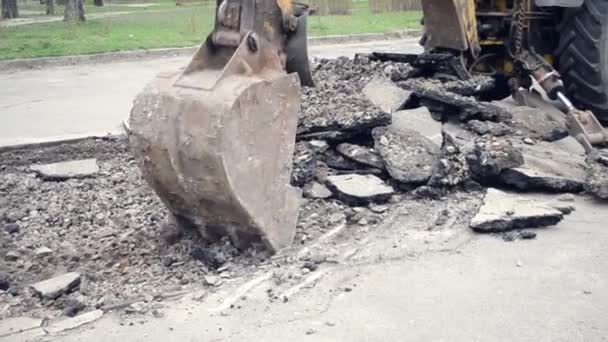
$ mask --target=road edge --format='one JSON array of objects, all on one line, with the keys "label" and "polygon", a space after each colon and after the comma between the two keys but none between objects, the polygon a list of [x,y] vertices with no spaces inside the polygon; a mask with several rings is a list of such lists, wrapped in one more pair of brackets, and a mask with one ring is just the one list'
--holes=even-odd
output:
[{"label": "road edge", "polygon": [[18,143],[12,144],[0,145],[0,154],[3,153],[12,152],[20,150],[26,150],[34,148],[49,147],[64,144],[69,144],[76,143],[91,139],[113,139],[128,136],[126,132],[114,131],[103,134],[101,133],[88,133],[68,135],[45,138],[35,138],[21,139]]},{"label": "road edge", "polygon": [[[0,61],[0,70],[7,71],[34,69],[39,69],[45,67],[51,67],[66,66],[130,61],[136,59],[141,60],[192,55],[198,46],[192,47],[151,49],[113,52],[96,54],[63,56],[59,57],[48,57],[17,59]],[[336,35],[316,37],[309,37],[308,42],[309,46],[336,44],[343,44],[409,38],[420,37],[422,30],[403,30],[394,32],[382,33],[376,33],[345,35]]]}]

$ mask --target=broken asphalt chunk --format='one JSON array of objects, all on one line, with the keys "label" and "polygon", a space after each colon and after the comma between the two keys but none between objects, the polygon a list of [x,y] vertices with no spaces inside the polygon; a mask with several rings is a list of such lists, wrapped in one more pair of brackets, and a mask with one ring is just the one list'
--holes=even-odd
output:
[{"label": "broken asphalt chunk", "polygon": [[445,82],[441,85],[447,90],[460,95],[467,96],[479,95],[494,89],[495,81],[493,77],[486,76],[480,75],[474,75],[467,80],[453,80]]},{"label": "broken asphalt chunk", "polygon": [[377,107],[363,95],[363,89],[375,75],[381,75],[384,67],[380,64],[358,62],[344,58],[339,58],[335,60],[320,60],[315,69],[316,88],[302,88],[302,106],[299,117],[297,133],[297,138],[333,140],[339,140],[343,141],[348,138],[369,132],[373,127],[390,124],[391,118],[390,114]]},{"label": "broken asphalt chunk", "polygon": [[522,132],[523,135],[536,140],[543,140],[549,142],[559,140],[568,136],[568,130],[566,126],[566,118],[564,114],[560,121],[549,113],[545,112],[543,109],[518,105],[511,97],[504,100],[493,102],[495,104],[505,109],[511,113],[512,117],[511,125],[513,130]]},{"label": "broken asphalt chunk", "polygon": [[362,204],[372,202],[378,203],[387,201],[395,191],[391,186],[386,184],[379,178],[373,175],[367,175],[349,174],[347,175],[336,175],[327,177],[327,184],[332,191],[342,200],[350,204]]},{"label": "broken asphalt chunk", "polygon": [[471,180],[471,175],[468,164],[466,160],[466,154],[472,152],[474,148],[474,134],[462,128],[460,123],[453,119],[443,124],[442,128],[443,142],[440,159],[433,168],[432,175],[427,184],[432,187],[441,186],[452,186],[466,182]]},{"label": "broken asphalt chunk", "polygon": [[76,272],[70,272],[36,283],[32,285],[33,290],[41,297],[44,298],[54,299],[60,296],[65,293],[68,293],[79,285],[81,280],[81,274]]},{"label": "broken asphalt chunk", "polygon": [[35,165],[30,166],[30,170],[34,172],[45,180],[64,180],[72,178],[79,178],[90,177],[98,173],[99,169],[96,159],[83,159],[85,160],[80,160],[61,162],[49,164]]},{"label": "broken asphalt chunk", "polygon": [[593,160],[593,158],[589,158],[587,173],[585,180],[584,189],[596,197],[603,200],[608,199],[608,167],[597,161]]},{"label": "broken asphalt chunk", "polygon": [[500,175],[502,182],[519,190],[526,191],[567,192],[581,192],[585,183],[586,171],[585,157],[579,154],[573,153],[562,148],[560,144],[541,141],[534,145],[529,145],[523,144],[520,146],[524,161],[522,165],[502,171]]},{"label": "broken asphalt chunk", "polygon": [[373,167],[380,169],[384,169],[384,163],[381,156],[372,149],[367,147],[347,143],[343,143],[338,145],[336,149],[339,153],[348,158],[358,163]]},{"label": "broken asphalt chunk", "polygon": [[363,92],[366,97],[375,105],[387,113],[392,113],[402,108],[405,103],[409,101],[411,94],[411,92],[401,88],[388,78],[386,77],[378,76],[375,77],[364,87]]},{"label": "broken asphalt chunk", "polygon": [[414,92],[417,97],[439,103],[450,107],[444,109],[448,112],[454,112],[458,114],[461,121],[466,121],[474,119],[501,122],[507,121],[512,119],[511,113],[499,106],[488,102],[479,101],[473,97],[469,97],[460,95],[447,90],[439,83],[435,80],[421,79],[411,79],[400,83],[401,86]]},{"label": "broken asphalt chunk", "polygon": [[348,173],[369,174],[381,174],[383,171],[380,169],[369,166],[364,165],[342,155],[334,150],[330,149],[325,152],[322,157],[323,162],[328,166],[336,170],[343,171],[347,171]]},{"label": "broken asphalt chunk", "polygon": [[393,120],[392,126],[398,128],[403,128],[410,129],[419,133],[440,146],[442,145],[442,123],[434,119],[427,107],[422,106],[414,109],[402,110],[393,113],[392,122]]},{"label": "broken asphalt chunk", "polygon": [[533,198],[528,198],[491,188],[489,188],[485,196],[483,204],[477,213],[470,222],[470,227],[474,230],[480,232],[502,232],[520,228],[533,228],[554,225],[563,219],[563,213],[548,204]]},{"label": "broken asphalt chunk", "polygon": [[466,160],[470,170],[475,180],[484,183],[491,181],[498,177],[502,171],[522,165],[524,161],[522,154],[519,148],[515,146],[507,139],[494,139],[490,140],[478,140],[474,146],[473,150],[466,154]]},{"label": "broken asphalt chunk", "polygon": [[497,137],[506,135],[512,133],[512,129],[506,124],[501,122],[497,123],[490,121],[471,120],[467,123],[467,127],[473,131],[481,135],[489,134],[493,136],[497,136]]},{"label": "broken asphalt chunk", "polygon": [[403,128],[397,128],[392,127],[378,127],[373,130],[372,134],[374,138],[374,147],[379,153],[384,160],[385,165],[388,172],[393,179],[403,183],[424,183],[431,177],[432,171],[435,164],[439,158],[440,150],[439,146],[419,133],[415,131]]},{"label": "broken asphalt chunk", "polygon": [[328,198],[332,196],[332,193],[328,188],[321,184],[317,182],[314,181],[307,184],[306,185],[303,190],[303,194],[305,197],[312,198],[318,198],[323,199]]}]

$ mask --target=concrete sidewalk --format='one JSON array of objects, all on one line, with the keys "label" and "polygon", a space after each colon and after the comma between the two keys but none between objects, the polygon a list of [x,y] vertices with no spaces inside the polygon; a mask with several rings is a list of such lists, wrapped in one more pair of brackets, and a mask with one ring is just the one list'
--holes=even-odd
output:
[{"label": "concrete sidewalk", "polygon": [[[102,135],[122,132],[121,121],[128,117],[134,97],[158,72],[185,66],[189,57],[170,57],[151,60],[109,63],[105,64],[58,67],[37,70],[11,71],[0,72],[0,147],[74,138],[90,135]],[[373,42],[314,46],[309,49],[311,56],[331,58],[341,56],[352,56],[358,52],[384,51],[421,52],[416,39],[404,39]]]}]

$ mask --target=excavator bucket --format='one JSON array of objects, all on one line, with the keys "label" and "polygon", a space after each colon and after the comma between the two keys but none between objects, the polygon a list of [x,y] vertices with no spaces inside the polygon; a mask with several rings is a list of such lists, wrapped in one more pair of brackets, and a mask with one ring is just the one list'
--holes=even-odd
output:
[{"label": "excavator bucket", "polygon": [[[179,224],[197,228],[206,238],[213,239],[228,235],[237,247],[242,248],[261,241],[273,252],[291,244],[293,240],[300,196],[300,191],[290,186],[290,176],[300,102],[300,80],[296,73],[288,74],[285,69],[285,36],[274,33],[281,32],[285,17],[275,2],[263,1],[236,1],[226,0],[218,2],[218,16],[215,30],[198,50],[185,70],[160,74],[135,100],[130,119],[130,145],[145,178],[174,216]],[[256,31],[260,20],[265,23],[277,23],[273,30]],[[234,13],[240,13],[240,25],[235,25]],[[249,30],[242,30],[247,21],[253,24]],[[255,20],[247,16],[247,11],[256,14]],[[245,8],[254,4],[262,8]]]}]

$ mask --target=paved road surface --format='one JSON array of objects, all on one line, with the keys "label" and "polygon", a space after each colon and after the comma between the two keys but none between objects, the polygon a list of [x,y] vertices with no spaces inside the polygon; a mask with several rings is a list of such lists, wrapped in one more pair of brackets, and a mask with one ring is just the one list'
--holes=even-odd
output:
[{"label": "paved road surface", "polygon": [[[215,312],[207,305],[186,300],[169,306],[163,319],[150,318],[130,326],[124,318],[109,315],[81,330],[48,339],[66,342],[88,341],[93,342],[128,341],[132,342],[197,341],[495,341],[608,341],[608,236],[606,207],[588,199],[577,198],[577,210],[556,227],[540,230],[538,239],[507,242],[495,236],[474,234],[465,229],[455,234],[459,242],[438,250],[419,253],[412,252],[416,243],[412,237],[403,240],[395,257],[333,268],[311,288],[304,288],[286,303],[269,303],[263,287],[258,295],[248,294],[246,300],[237,302],[239,308]],[[343,291],[347,287],[353,291]]]},{"label": "paved road surface", "polygon": [[[404,220],[395,220],[392,233],[377,232],[388,243],[385,247],[377,240],[370,241],[366,258],[348,264],[324,265],[328,271],[309,288],[305,286],[285,303],[269,303],[264,286],[254,290],[232,310],[214,311],[213,298],[202,303],[189,300],[166,304],[164,319],[131,320],[135,325],[124,324],[124,318],[110,313],[93,324],[60,336],[44,337],[44,340],[79,341],[305,341],[608,341],[608,212],[605,206],[579,196],[576,204],[577,210],[556,227],[543,229],[536,240],[506,242],[495,236],[473,234],[465,226],[451,232],[451,237],[437,247],[433,239],[427,248],[427,238],[418,238]],[[133,97],[158,70],[182,66],[187,60],[183,58],[164,59],[4,73],[0,73],[0,146],[53,137],[113,131],[128,114]],[[375,49],[416,51],[415,39],[389,42],[314,47],[312,55],[330,57]],[[426,235],[445,234],[445,230],[418,232]],[[6,341],[19,341],[32,334],[10,337]]]},{"label": "paved road surface", "polygon": [[[134,97],[159,71],[176,68],[186,65],[188,58],[183,57],[175,57],[150,60],[91,65],[56,67],[40,70],[36,70],[0,72],[0,147],[4,146],[88,135],[103,135],[109,132],[121,132],[120,122],[128,117]],[[384,51],[402,51],[417,52],[421,50],[417,43],[417,39],[409,39],[351,44],[313,46],[309,49],[311,56],[323,57],[352,56],[357,52]]]}]

